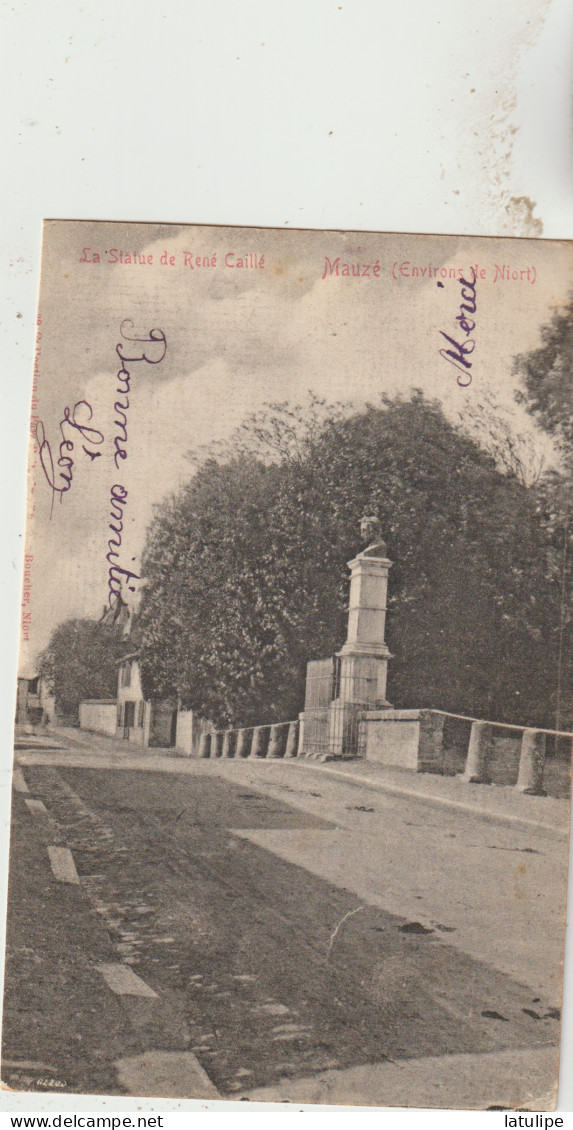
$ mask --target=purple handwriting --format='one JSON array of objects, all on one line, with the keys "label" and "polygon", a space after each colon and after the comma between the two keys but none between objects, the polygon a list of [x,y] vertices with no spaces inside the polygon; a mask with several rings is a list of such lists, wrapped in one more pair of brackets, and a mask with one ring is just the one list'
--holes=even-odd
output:
[{"label": "purple handwriting", "polygon": [[[459,386],[466,387],[471,383],[472,379],[471,371],[473,362],[468,359],[473,354],[475,347],[475,340],[469,335],[474,332],[477,323],[474,317],[477,310],[476,288],[477,272],[472,268],[472,281],[468,282],[463,277],[458,280],[461,287],[462,302],[455,320],[458,324],[456,328],[457,338],[453,337],[443,331],[439,331],[449,344],[449,348],[441,348],[438,353],[458,370],[457,382]],[[461,341],[457,340],[462,334],[466,336]]]},{"label": "purple handwriting", "polygon": [[110,516],[112,520],[107,527],[116,535],[108,540],[108,552],[105,556],[109,566],[108,573],[108,603],[112,608],[116,606],[121,594],[122,583],[126,582],[128,589],[132,592],[136,591],[136,587],[128,582],[140,579],[140,575],[115,563],[114,559],[118,559],[122,543],[124,509],[128,500],[128,491],[120,484],[114,484],[111,489],[110,498]]},{"label": "purple handwriting", "polygon": [[146,337],[131,336],[127,331],[126,326],[133,330],[133,323],[131,319],[124,319],[119,330],[124,341],[117,344],[116,353],[121,362],[121,367],[117,374],[118,386],[116,390],[119,398],[114,404],[116,415],[113,422],[117,429],[114,439],[114,460],[117,470],[121,461],[127,459],[127,412],[129,408],[129,399],[131,372],[126,367],[126,363],[133,364],[143,362],[153,365],[159,364],[166,355],[167,343],[164,332],[159,329],[151,329]]},{"label": "purple handwriting", "polygon": [[[122,365],[117,373],[117,399],[114,404],[115,417],[113,422],[116,429],[113,442],[113,457],[116,469],[128,458],[128,414],[130,403],[131,380],[133,375],[130,366],[141,363],[156,365],[162,362],[167,350],[167,338],[161,329],[153,328],[143,338],[133,334],[134,324],[131,319],[126,319],[121,323],[120,332],[123,340],[116,345],[116,353]],[[128,491],[122,483],[116,483],[111,487],[110,504],[110,516],[112,520],[108,526],[113,535],[108,541],[106,559],[108,566],[108,604],[112,608],[117,606],[121,593],[122,583],[126,583],[129,590],[134,593],[136,587],[128,582],[141,579],[133,570],[124,568],[119,562],[124,524],[125,509],[128,499]]]},{"label": "purple handwriting", "polygon": [[92,462],[101,455],[101,451],[91,450],[104,443],[104,436],[99,430],[90,426],[93,415],[92,406],[85,400],[78,400],[71,409],[66,406],[59,424],[61,440],[55,465],[51,445],[46,436],[44,424],[40,420],[36,425],[35,434],[39,447],[39,458],[46,479],[52,492],[50,516],[52,516],[54,502],[57,496],[61,504],[64,494],[71,489],[73,481],[74,458],[71,454],[76,452],[76,446],[81,445],[81,450]]}]

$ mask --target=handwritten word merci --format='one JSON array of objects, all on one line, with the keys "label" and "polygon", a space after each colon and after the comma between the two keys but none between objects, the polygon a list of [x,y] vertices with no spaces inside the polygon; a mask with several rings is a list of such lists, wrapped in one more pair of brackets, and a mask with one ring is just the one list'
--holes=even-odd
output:
[{"label": "handwritten word merci", "polygon": [[[476,328],[475,316],[477,309],[476,289],[477,285],[476,272],[472,267],[472,282],[468,281],[462,277],[458,281],[461,288],[461,294],[462,302],[459,307],[459,313],[455,316],[457,335],[455,339],[443,330],[439,331],[441,335],[449,343],[449,348],[441,348],[438,353],[458,370],[457,382],[460,387],[467,387],[472,381],[471,373],[472,363],[468,358],[473,354],[475,347],[475,340],[469,336]],[[437,286],[444,287],[439,282]],[[461,336],[461,341],[457,340]]]},{"label": "handwritten word merci", "polygon": [[[119,327],[122,339],[115,347],[121,366],[117,373],[117,399],[114,404],[115,417],[113,422],[116,430],[113,440],[113,460],[117,471],[128,456],[128,415],[130,404],[131,381],[134,375],[131,367],[138,364],[157,365],[163,361],[167,350],[166,336],[161,329],[151,329],[145,337],[138,337],[133,334],[134,322],[126,318]],[[136,590],[131,581],[140,579],[139,575],[119,563],[126,507],[128,502],[128,491],[122,483],[113,483],[110,493],[110,521],[108,527],[114,536],[108,539],[106,559],[108,566],[108,605],[115,609],[121,594],[121,587],[124,582],[132,593]]]}]

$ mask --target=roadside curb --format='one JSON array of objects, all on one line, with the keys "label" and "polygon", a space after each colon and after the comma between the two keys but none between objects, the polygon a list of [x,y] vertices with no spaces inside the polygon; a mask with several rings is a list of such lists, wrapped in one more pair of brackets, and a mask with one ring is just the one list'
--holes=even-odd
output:
[{"label": "roadside curb", "polygon": [[301,760],[296,762],[309,770],[328,775],[347,782],[354,787],[367,788],[402,798],[415,800],[440,809],[454,809],[469,815],[474,815],[487,822],[498,825],[508,824],[514,827],[521,827],[526,831],[532,830],[560,838],[569,838],[569,828],[546,823],[515,814],[489,811],[483,808],[451,798],[437,797],[419,790],[397,786],[387,782],[344,772],[318,765],[305,763]]}]

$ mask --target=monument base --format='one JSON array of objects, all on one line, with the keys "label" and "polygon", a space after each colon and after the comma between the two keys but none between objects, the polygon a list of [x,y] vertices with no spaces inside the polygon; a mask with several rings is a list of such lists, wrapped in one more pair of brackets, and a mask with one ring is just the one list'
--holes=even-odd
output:
[{"label": "monument base", "polygon": [[364,732],[364,758],[373,761],[392,767],[404,768],[420,772],[442,773],[443,769],[442,742],[444,715],[428,710],[405,710],[386,709],[368,711],[364,714],[362,725]]}]

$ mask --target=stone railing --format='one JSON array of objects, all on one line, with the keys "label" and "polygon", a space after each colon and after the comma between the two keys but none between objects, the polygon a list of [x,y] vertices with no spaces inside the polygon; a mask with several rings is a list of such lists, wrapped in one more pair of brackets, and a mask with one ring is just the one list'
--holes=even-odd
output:
[{"label": "stone railing", "polygon": [[294,758],[298,755],[299,735],[299,721],[281,723],[244,728],[207,731],[202,733],[199,746],[199,758],[243,758],[264,759]]},{"label": "stone railing", "polygon": [[[573,739],[573,734],[563,731],[547,730],[481,720],[467,716],[426,709],[382,709],[363,711],[360,724],[364,732],[364,754],[366,759],[390,766],[437,774],[450,773],[444,762],[444,725],[448,719],[463,722],[466,735],[457,772],[461,779],[473,784],[491,784],[495,750],[495,735],[505,731],[511,736],[520,737],[519,755],[513,782],[518,791],[532,795],[545,795],[544,783],[547,737]],[[304,714],[299,720],[251,727],[204,730],[201,734],[198,751],[199,758],[245,759],[289,759],[308,756],[304,741]]]},{"label": "stone railing", "polygon": [[444,773],[444,724],[447,719],[456,719],[469,725],[469,739],[464,755],[463,779],[470,783],[489,785],[492,781],[491,771],[494,755],[494,732],[502,731],[520,738],[519,758],[515,786],[521,792],[534,795],[544,795],[544,778],[547,737],[573,739],[573,733],[482,720],[441,711],[431,710],[384,709],[364,712],[362,723],[365,731],[365,759],[392,766],[439,774]]},{"label": "stone railing", "polygon": [[546,742],[547,736],[573,739],[573,734],[562,731],[548,730],[472,720],[464,777],[469,783],[491,784],[490,769],[493,745],[493,731],[498,728],[521,735],[521,741],[518,773],[516,787],[519,791],[532,795],[546,795],[543,787],[546,756]]}]

